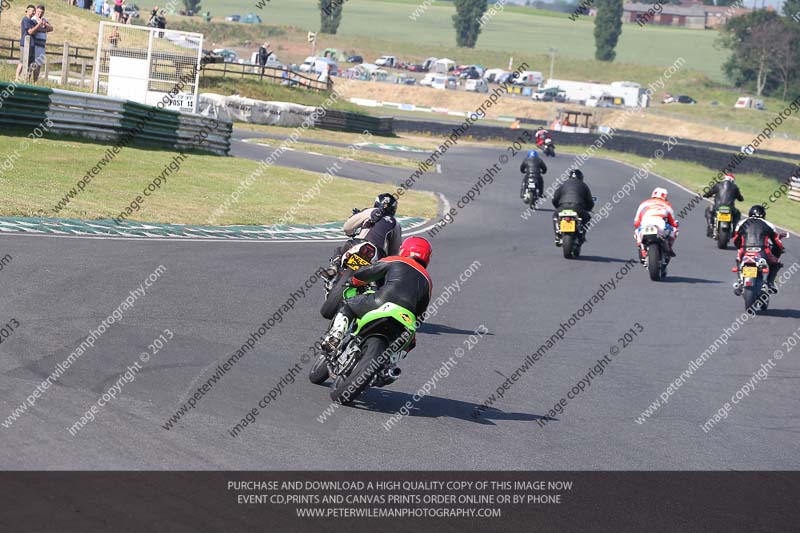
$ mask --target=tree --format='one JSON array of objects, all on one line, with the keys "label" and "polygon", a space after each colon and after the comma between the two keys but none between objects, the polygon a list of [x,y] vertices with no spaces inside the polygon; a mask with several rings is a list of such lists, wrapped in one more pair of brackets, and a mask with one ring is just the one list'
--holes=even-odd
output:
[{"label": "tree", "polygon": [[783,14],[787,17],[795,22],[800,22],[800,0],[785,0],[783,7]]},{"label": "tree", "polygon": [[[780,84],[780,73],[784,55],[783,50],[787,45],[781,34],[789,31],[786,21],[773,11],[758,10],[751,13],[730,19],[723,28],[719,39],[722,46],[731,50],[733,55],[723,64],[723,70],[735,86],[748,88],[755,91],[757,95],[767,94]],[[790,78],[793,68],[785,68],[786,78]],[[796,58],[790,62],[796,64]]]},{"label": "tree", "polygon": [[596,49],[595,54],[596,60],[612,62],[616,57],[615,48],[622,30],[623,0],[597,0],[596,4],[597,12],[594,31]]},{"label": "tree", "polygon": [[481,19],[488,7],[486,0],[454,0],[456,10],[456,14],[452,17],[456,31],[456,36],[457,46],[461,47],[474,48],[481,30]]},{"label": "tree", "polygon": [[341,22],[344,0],[318,0],[320,11],[321,21],[320,32],[330,34],[336,34],[340,23]]},{"label": "tree", "polygon": [[201,8],[201,0],[182,0],[187,13],[195,14],[199,12]]}]

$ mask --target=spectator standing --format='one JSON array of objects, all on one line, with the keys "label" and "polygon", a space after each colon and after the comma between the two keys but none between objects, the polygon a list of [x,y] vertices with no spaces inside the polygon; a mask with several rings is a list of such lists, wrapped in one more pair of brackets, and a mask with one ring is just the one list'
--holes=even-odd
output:
[{"label": "spectator standing", "polygon": [[262,68],[266,65],[272,52],[270,46],[270,42],[264,42],[262,46],[258,49],[258,63]]},{"label": "spectator standing", "polygon": [[24,60],[21,53],[24,52],[25,37],[31,34],[31,44],[28,59],[29,66],[33,65],[35,60],[35,49],[33,41],[33,29],[37,24],[31,20],[35,13],[35,6],[30,4],[26,8],[24,16],[21,21],[21,32],[20,47],[21,45],[20,61],[16,73],[16,80],[19,81],[22,73]]},{"label": "spectator standing", "polygon": [[34,84],[38,81],[41,66],[45,61],[47,33],[53,32],[53,28],[44,16],[45,10],[45,6],[40,4],[35,9],[35,13],[31,20],[35,22],[33,37],[33,42],[35,50],[34,54],[35,58],[35,65],[33,69],[33,74]]},{"label": "spectator standing", "polygon": [[115,0],[114,10],[113,15],[113,22],[122,22],[123,8],[123,0]]}]

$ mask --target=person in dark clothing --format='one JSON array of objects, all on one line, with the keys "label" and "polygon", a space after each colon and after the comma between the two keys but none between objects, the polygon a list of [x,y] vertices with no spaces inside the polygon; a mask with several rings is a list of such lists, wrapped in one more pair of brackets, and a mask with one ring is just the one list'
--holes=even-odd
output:
[{"label": "person in dark clothing", "polygon": [[[769,289],[774,295],[778,292],[774,282],[778,272],[783,265],[778,261],[784,250],[784,246],[774,225],[765,220],[766,210],[762,205],[753,205],[750,210],[748,216],[736,228],[733,239],[733,243],[738,249],[736,266],[738,267],[743,257],[746,247],[762,248],[764,257],[770,266],[770,270],[767,283]],[[741,294],[741,287],[736,287],[737,295]]]},{"label": "person in dark clothing", "polygon": [[365,209],[354,213],[344,224],[343,231],[350,239],[344,244],[336,249],[329,266],[324,273],[330,279],[338,273],[339,263],[342,254],[357,242],[368,241],[375,245],[379,253],[378,258],[398,254],[402,238],[402,229],[395,217],[398,205],[397,199],[391,193],[383,193],[377,197],[373,209]]},{"label": "person in dark clothing", "polygon": [[547,167],[543,160],[538,157],[538,153],[534,150],[530,150],[520,166],[520,170],[524,175],[520,192],[520,198],[523,198],[529,178],[535,179],[539,197],[543,195],[543,175],[547,173]]},{"label": "person in dark clothing", "polygon": [[[556,246],[562,246],[561,235],[558,225],[558,215],[561,210],[568,209],[576,211],[581,219],[583,228],[590,222],[592,216],[591,212],[594,207],[594,200],[591,192],[589,188],[583,181],[584,177],[582,171],[578,169],[574,169],[570,173],[569,179],[560,185],[554,194],[552,201],[555,211],[553,215],[553,223],[555,234],[555,242]],[[585,243],[585,232],[581,232],[581,238]]]},{"label": "person in dark clothing", "polygon": [[380,280],[384,281],[376,293],[358,295],[344,302],[333,320],[332,326],[321,344],[329,351],[335,352],[354,318],[358,318],[388,302],[401,306],[411,311],[420,319],[429,304],[432,290],[432,281],[426,269],[430,261],[432,251],[430,243],[422,237],[411,237],[403,241],[398,255],[384,258],[375,264],[355,271],[350,283],[354,286],[359,286]]},{"label": "person in dark clothing", "polygon": [[258,57],[258,66],[265,67],[269,59],[269,57],[272,53],[270,49],[270,42],[266,42],[261,46],[259,47],[258,54],[257,59]]},{"label": "person in dark clothing", "polygon": [[702,196],[706,198],[714,197],[714,203],[713,207],[707,207],[705,213],[707,224],[707,236],[712,238],[714,229],[713,228],[715,213],[720,206],[727,206],[731,208],[733,216],[732,226],[736,227],[740,221],[741,213],[735,206],[736,201],[744,201],[741,191],[735,183],[735,177],[729,173],[724,176],[724,180],[716,184],[707,192]]}]

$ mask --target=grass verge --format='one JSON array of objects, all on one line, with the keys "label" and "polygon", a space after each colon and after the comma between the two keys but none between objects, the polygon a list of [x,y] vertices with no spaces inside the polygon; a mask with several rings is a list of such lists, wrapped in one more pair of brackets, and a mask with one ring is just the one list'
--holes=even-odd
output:
[{"label": "grass verge", "polygon": [[[4,192],[4,200],[0,208],[0,216],[32,216],[41,210],[53,217],[53,207],[104,154],[109,145],[70,140],[39,139],[25,151],[19,150],[24,137],[0,136],[0,154],[10,154],[18,150],[21,157],[11,169],[0,167],[0,185]],[[141,208],[128,218],[132,220],[167,223],[205,224],[208,218],[258,166],[256,162],[242,159],[190,154],[182,163],[179,171],[168,176],[165,184],[145,200]],[[58,218],[106,219],[118,216],[174,158],[175,152],[124,148],[104,171],[92,180],[83,192],[58,214]],[[224,214],[217,218],[217,225],[251,224],[256,225],[276,223],[320,178],[321,174],[283,167],[273,166],[257,179]],[[385,185],[338,177],[323,187],[326,201],[310,201],[295,215],[295,223],[317,223],[345,220],[353,207],[371,205],[375,196],[386,189]],[[438,204],[434,194],[410,190],[403,198],[400,215],[432,218],[437,214]]]}]

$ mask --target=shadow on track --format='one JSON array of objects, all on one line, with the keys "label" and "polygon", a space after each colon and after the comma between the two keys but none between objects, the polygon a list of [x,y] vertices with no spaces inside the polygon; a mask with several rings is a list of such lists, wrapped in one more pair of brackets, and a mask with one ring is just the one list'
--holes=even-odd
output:
[{"label": "shadow on track", "polygon": [[794,309],[768,309],[762,313],[765,316],[785,318],[800,318],[800,310]]},{"label": "shadow on track", "polygon": [[481,413],[477,419],[473,418],[472,414],[479,406],[478,404],[429,395],[423,397],[418,402],[414,402],[414,395],[402,392],[372,388],[363,393],[354,404],[353,408],[391,415],[396,415],[402,407],[411,404],[408,416],[413,417],[438,418],[445,417],[486,425],[496,425],[492,420],[534,421],[546,418],[543,416],[524,413],[505,412],[495,408],[491,408]]},{"label": "shadow on track", "polygon": [[[463,330],[445,325],[428,323],[426,322],[421,325],[417,332],[435,335],[450,334],[454,334],[471,335],[475,334],[475,330]],[[483,335],[495,335],[491,333],[487,333]]]},{"label": "shadow on track", "polygon": [[725,282],[716,280],[711,280],[699,278],[693,278],[678,276],[668,276],[664,278],[663,277],[662,282],[675,283],[700,284],[720,284]]},{"label": "shadow on track", "polygon": [[590,256],[592,255],[586,256],[579,256],[578,260],[593,262],[608,263],[626,263],[632,259],[625,259],[615,258],[600,256]]}]

